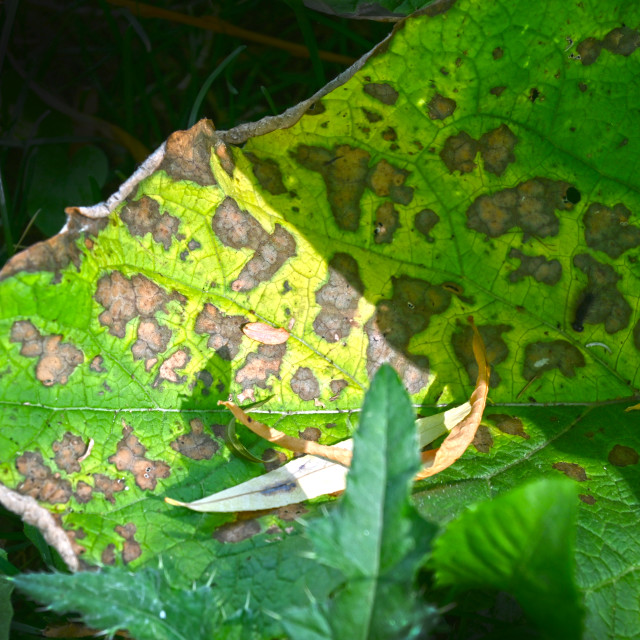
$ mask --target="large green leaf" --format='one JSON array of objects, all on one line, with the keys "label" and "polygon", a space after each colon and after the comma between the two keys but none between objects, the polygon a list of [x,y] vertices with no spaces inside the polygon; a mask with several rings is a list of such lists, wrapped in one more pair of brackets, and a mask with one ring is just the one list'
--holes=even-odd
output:
[{"label": "large green leaf", "polygon": [[[274,394],[260,417],[283,430],[331,443],[347,436],[346,412],[359,409],[369,378],[384,361],[395,366],[415,402],[428,406],[467,399],[475,373],[466,318],[472,312],[485,340],[492,365],[491,407],[475,448],[452,469],[423,485],[422,510],[433,521],[447,520],[474,498],[493,495],[538,475],[565,473],[581,484],[578,524],[579,584],[586,590],[589,632],[595,637],[631,637],[636,633],[639,547],[630,524],[639,506],[637,417],[624,411],[640,386],[639,228],[632,214],[639,206],[637,111],[639,101],[638,6],[615,0],[565,5],[521,1],[503,4],[459,0],[445,13],[401,21],[390,40],[306,111],[216,134],[207,122],[173,136],[136,177],[124,203],[73,215],[63,234],[16,257],[3,271],[0,287],[1,480],[9,487],[33,496],[55,513],[88,564],[122,562],[140,568],[162,553],[178,559],[186,580],[200,576],[230,542],[277,525],[286,537],[291,510],[260,521],[229,523],[230,516],[203,515],[172,509],[160,500],[164,494],[189,502],[258,474],[258,467],[232,457],[221,445],[220,430],[230,417],[215,405],[231,393],[250,400]],[[289,330],[291,338],[283,345],[260,345],[241,334],[240,325],[255,318]],[[266,445],[246,440],[259,456]]]},{"label": "large green leaf", "polygon": [[574,545],[577,504],[575,487],[566,477],[540,480],[515,489],[493,501],[483,502],[462,513],[458,519],[450,523],[444,534],[435,541],[431,562],[439,584],[454,586],[457,590],[490,587],[513,593],[539,628],[545,632],[545,637],[565,639],[582,637],[583,610],[574,577],[575,571]]}]

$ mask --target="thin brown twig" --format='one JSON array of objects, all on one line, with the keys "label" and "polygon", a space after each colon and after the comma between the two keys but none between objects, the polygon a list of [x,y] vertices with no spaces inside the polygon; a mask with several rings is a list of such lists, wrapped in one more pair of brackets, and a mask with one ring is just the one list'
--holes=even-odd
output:
[{"label": "thin brown twig", "polygon": [[[107,0],[108,4],[127,8],[138,17],[156,18],[192,26],[254,42],[287,51],[297,57],[310,57],[310,52],[305,46],[238,27],[213,16],[207,16],[195,17],[169,10],[159,8],[133,0]],[[356,61],[352,57],[318,49],[318,55],[321,59],[346,65],[351,65]]]}]

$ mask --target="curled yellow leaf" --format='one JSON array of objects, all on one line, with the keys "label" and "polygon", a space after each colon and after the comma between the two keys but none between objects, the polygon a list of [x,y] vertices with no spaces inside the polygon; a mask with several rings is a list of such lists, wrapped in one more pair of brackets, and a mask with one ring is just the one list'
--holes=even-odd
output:
[{"label": "curled yellow leaf", "polygon": [[245,335],[251,339],[263,344],[272,345],[282,344],[287,341],[290,335],[284,328],[277,328],[262,322],[251,322],[243,325],[242,330]]},{"label": "curled yellow leaf", "polygon": [[434,475],[451,466],[455,461],[459,459],[473,440],[482,417],[488,394],[490,369],[487,361],[485,346],[474,322],[470,316],[469,320],[473,330],[473,340],[472,345],[474,356],[478,365],[478,374],[475,388],[470,398],[471,412],[452,429],[439,448],[426,451],[422,453],[423,469],[416,475],[415,480],[420,480]]},{"label": "curled yellow leaf", "polygon": [[352,455],[351,451],[337,447],[332,447],[318,444],[318,443],[290,436],[278,430],[267,426],[253,419],[234,403],[220,400],[217,404],[225,406],[230,410],[234,417],[256,434],[270,442],[276,444],[293,452],[319,456],[346,466],[350,465]]}]

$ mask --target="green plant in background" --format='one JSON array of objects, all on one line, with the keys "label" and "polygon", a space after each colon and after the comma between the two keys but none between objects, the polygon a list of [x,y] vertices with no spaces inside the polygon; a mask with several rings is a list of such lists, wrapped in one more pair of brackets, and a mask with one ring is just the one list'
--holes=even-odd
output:
[{"label": "green plant in background", "polygon": [[[638,618],[636,574],[637,544],[628,523],[637,509],[638,437],[632,404],[638,402],[640,334],[638,299],[637,153],[632,105],[638,96],[638,10],[625,1],[541,9],[520,1],[507,7],[462,1],[435,4],[398,25],[391,37],[339,82],[282,118],[217,133],[206,120],[172,136],[121,201],[102,208],[74,210],[66,232],[7,263],[0,286],[0,344],[7,364],[0,382],[4,410],[0,472],[5,486],[35,498],[58,517],[58,530],[65,531],[70,562],[126,566],[166,599],[195,604],[209,589],[230,634],[252,629],[260,637],[333,637],[346,625],[368,637],[390,637],[373,612],[382,592],[401,633],[421,633],[434,624],[443,591],[413,591],[412,580],[424,557],[442,586],[503,589],[513,594],[544,635],[579,638],[584,597],[584,637],[632,637]],[[376,515],[375,510],[354,511],[360,474],[375,476],[379,464],[399,465],[400,434],[386,440],[360,411],[369,381],[385,362],[395,367],[413,402],[426,412],[466,399],[477,372],[465,319],[473,312],[492,364],[491,402],[472,448],[454,467],[417,486],[413,504],[434,530],[448,526],[429,559],[429,533],[419,545],[405,500],[412,463],[406,455],[389,494],[398,493],[395,516],[380,489],[380,550],[394,549],[387,563],[335,566],[351,539],[328,550],[328,542]],[[255,413],[282,431],[329,444],[345,438],[358,417],[361,448],[387,460],[353,470],[347,495],[328,517],[312,522],[308,535],[295,517],[318,510],[318,505],[286,505],[260,519],[184,512],[165,505],[163,495],[187,502],[250,479],[262,470],[221,447],[229,415],[217,406],[231,394],[250,403],[274,396]],[[87,609],[101,580],[127,583],[123,567],[91,575],[19,577],[24,589],[76,581],[65,602],[37,591],[39,598],[62,610]],[[255,320],[286,331],[288,339],[274,343],[244,335],[242,327]],[[372,393],[393,397],[394,383],[375,379]],[[268,445],[248,437],[250,451],[272,461]],[[114,630],[120,623],[113,618],[94,623]],[[358,610],[348,604],[357,595],[368,603]],[[196,580],[196,595],[178,595]],[[389,566],[402,582],[386,582]],[[471,615],[465,604],[452,617]],[[471,514],[465,507],[489,499]],[[550,611],[563,597],[562,613]]]}]

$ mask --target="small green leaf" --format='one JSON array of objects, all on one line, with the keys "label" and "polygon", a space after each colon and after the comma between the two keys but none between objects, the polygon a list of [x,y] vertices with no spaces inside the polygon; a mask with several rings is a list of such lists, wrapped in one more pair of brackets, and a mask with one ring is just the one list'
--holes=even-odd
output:
[{"label": "small green leaf", "polygon": [[161,570],[145,569],[134,574],[119,568],[106,567],[99,572],[81,572],[70,575],[59,573],[44,573],[22,574],[13,579],[18,588],[58,613],[73,611],[79,612],[87,625],[109,632],[125,629],[138,640],[171,640],[217,638],[227,637],[223,629],[225,613],[220,600],[209,586],[202,586],[192,589],[177,589],[171,585]]},{"label": "small green leaf", "polygon": [[354,459],[348,476],[346,493],[339,506],[328,518],[311,523],[309,533],[319,562],[337,568],[343,573],[345,581],[327,607],[313,603],[305,610],[297,610],[283,620],[286,630],[295,638],[313,639],[324,637],[357,639],[403,637],[422,627],[429,617],[434,620],[431,611],[423,606],[419,613],[412,581],[420,561],[428,550],[430,535],[427,524],[414,512],[409,500],[411,481],[419,467],[418,447],[413,412],[408,395],[394,370],[386,364],[378,371],[366,396],[359,427],[354,436]]},{"label": "small green leaf", "polygon": [[570,481],[562,479],[543,479],[512,491],[494,500],[476,504],[450,524],[444,534],[435,540],[432,560],[438,582],[442,585],[452,585],[459,589],[484,588],[488,586],[510,592],[517,598],[524,610],[549,638],[581,638],[583,612],[580,595],[574,579],[574,546],[576,525],[577,499],[575,487]]}]

